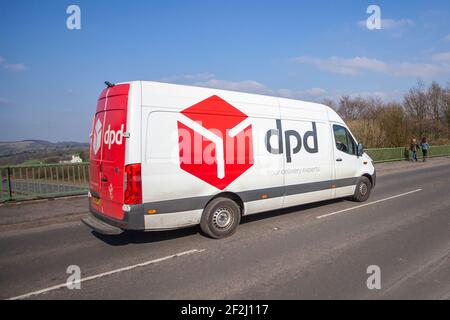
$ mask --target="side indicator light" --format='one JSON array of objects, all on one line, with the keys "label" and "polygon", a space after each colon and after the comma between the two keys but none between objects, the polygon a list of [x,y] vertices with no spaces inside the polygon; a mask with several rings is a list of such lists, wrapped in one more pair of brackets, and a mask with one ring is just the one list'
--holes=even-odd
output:
[{"label": "side indicator light", "polygon": [[149,210],[147,210],[147,213],[150,214],[156,214],[157,212],[157,210],[153,209]]},{"label": "side indicator light", "polygon": [[267,194],[263,194],[262,196],[261,194],[261,199],[267,199],[268,197],[268,195]]}]

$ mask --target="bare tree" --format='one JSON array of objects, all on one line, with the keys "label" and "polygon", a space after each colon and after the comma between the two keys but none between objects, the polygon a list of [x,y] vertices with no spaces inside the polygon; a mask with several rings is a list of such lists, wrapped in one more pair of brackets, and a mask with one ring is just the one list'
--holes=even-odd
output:
[{"label": "bare tree", "polygon": [[385,107],[381,109],[378,119],[378,125],[384,129],[386,139],[383,144],[384,147],[396,147],[405,145],[409,139],[410,131],[409,133],[408,127],[407,116],[404,111],[401,104],[395,103],[388,103]]},{"label": "bare tree", "polygon": [[339,104],[338,113],[346,120],[353,120],[363,118],[368,114],[368,110],[370,105],[367,100],[361,97],[352,98],[349,96],[343,96],[340,100]]},{"label": "bare tree", "polygon": [[427,94],[424,88],[423,82],[419,81],[416,87],[411,88],[404,98],[404,108],[407,113],[412,119],[417,132],[420,136],[424,136],[424,122],[428,111]]},{"label": "bare tree", "polygon": [[432,112],[433,128],[434,139],[440,139],[441,115],[441,109],[443,109],[442,105],[444,92],[443,90],[437,82],[433,81],[427,92],[430,112]]},{"label": "bare tree", "polygon": [[443,97],[443,117],[444,123],[447,129],[447,138],[450,139],[450,83],[445,91],[444,90]]},{"label": "bare tree", "polygon": [[361,97],[342,96],[338,103],[330,99],[324,99],[323,104],[330,106],[339,113],[349,126],[355,136],[367,147],[395,147],[407,145],[412,136],[418,137],[425,136],[430,137],[433,142],[447,145],[450,141],[450,82],[444,87],[433,81],[428,88],[420,80],[417,85],[409,90],[405,95],[403,103],[391,102],[385,102],[378,97]]}]

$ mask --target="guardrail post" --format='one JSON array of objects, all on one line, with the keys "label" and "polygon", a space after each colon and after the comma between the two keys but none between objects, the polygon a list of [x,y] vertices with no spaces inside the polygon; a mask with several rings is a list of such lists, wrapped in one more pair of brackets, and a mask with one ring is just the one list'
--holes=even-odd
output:
[{"label": "guardrail post", "polygon": [[9,201],[11,201],[13,199],[12,194],[11,177],[11,168],[9,167],[7,167],[7,183],[8,187]]}]

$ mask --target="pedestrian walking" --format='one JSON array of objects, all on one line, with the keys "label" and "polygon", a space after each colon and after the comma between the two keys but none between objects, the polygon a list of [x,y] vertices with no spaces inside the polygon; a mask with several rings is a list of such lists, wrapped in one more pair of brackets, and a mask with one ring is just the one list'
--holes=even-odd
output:
[{"label": "pedestrian walking", "polygon": [[411,161],[416,162],[418,161],[417,156],[417,152],[419,149],[419,145],[417,144],[417,140],[414,138],[412,138],[410,146],[410,150],[412,153]]},{"label": "pedestrian walking", "polygon": [[425,137],[423,137],[420,146],[422,151],[423,157],[423,162],[426,162],[428,157],[429,143],[428,145],[427,138]]}]

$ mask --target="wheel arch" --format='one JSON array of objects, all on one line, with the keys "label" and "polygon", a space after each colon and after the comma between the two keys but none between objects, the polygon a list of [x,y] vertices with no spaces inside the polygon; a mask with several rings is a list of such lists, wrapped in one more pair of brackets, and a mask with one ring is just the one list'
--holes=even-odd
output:
[{"label": "wheel arch", "polygon": [[372,175],[368,174],[369,173],[365,173],[360,177],[364,177],[368,178],[372,186],[374,186],[374,183]]},{"label": "wheel arch", "polygon": [[228,191],[226,191],[217,194],[210,199],[209,200],[206,204],[205,207],[212,201],[215,199],[220,198],[220,197],[227,198],[237,203],[240,208],[241,212],[241,216],[245,214],[244,213],[245,208],[244,203],[241,197],[236,193]]}]

